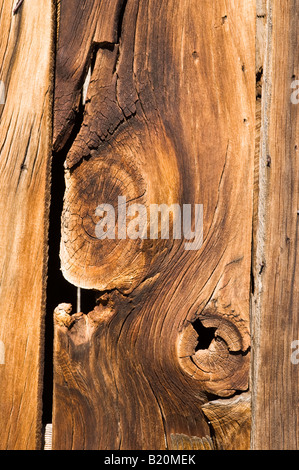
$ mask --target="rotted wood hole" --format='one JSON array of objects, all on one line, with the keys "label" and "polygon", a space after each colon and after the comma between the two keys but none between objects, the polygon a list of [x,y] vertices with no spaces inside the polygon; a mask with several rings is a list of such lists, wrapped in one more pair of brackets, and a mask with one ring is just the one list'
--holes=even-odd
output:
[{"label": "rotted wood hole", "polygon": [[[250,400],[249,394],[250,339],[249,320],[255,108],[255,2],[207,2],[166,0],[113,0],[60,2],[55,80],[54,123],[54,157],[64,165],[65,186],[62,220],[60,252],[62,274],[68,283],[94,295],[94,305],[78,313],[75,305],[66,298],[56,306],[54,316],[53,449],[212,449],[249,448]],[[97,206],[108,203],[116,209],[116,231],[119,233],[121,215],[116,208],[120,197],[128,204],[136,203],[148,209],[153,204],[203,205],[203,244],[198,250],[186,250],[183,239],[96,237]]]}]

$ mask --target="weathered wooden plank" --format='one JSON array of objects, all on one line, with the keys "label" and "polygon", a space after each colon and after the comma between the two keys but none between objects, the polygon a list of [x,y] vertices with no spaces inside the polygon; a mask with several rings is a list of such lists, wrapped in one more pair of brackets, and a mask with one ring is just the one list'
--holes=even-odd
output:
[{"label": "weathered wooden plank", "polygon": [[1,392],[0,409],[0,449],[24,450],[41,448],[43,330],[47,257],[47,224],[49,199],[51,131],[52,48],[54,6],[51,0],[37,0],[23,1],[13,16],[13,9],[16,3],[12,0],[0,0],[0,80],[5,84],[5,104],[0,106],[0,208],[1,217],[0,230],[0,337],[5,349],[5,359],[0,366],[0,388]]},{"label": "weathered wooden plank", "polygon": [[[93,311],[71,317],[69,305],[62,305],[55,311],[53,449],[119,449],[211,448],[210,429],[200,407],[213,395],[227,397],[248,389],[249,367],[249,316],[254,152],[255,148],[255,2],[213,1],[205,2],[168,0],[164,2],[128,0],[123,6],[119,19],[117,43],[100,40],[94,50],[91,78],[81,125],[73,142],[68,142],[66,160],[66,188],[63,217],[61,250],[62,270],[67,280],[77,286],[98,291],[98,300]],[[118,214],[115,239],[99,238],[96,229],[100,219],[95,210],[101,204],[108,203],[117,209],[119,196],[126,198],[128,208],[134,202],[141,204],[148,210],[152,204],[204,205],[203,244],[199,250],[185,250],[185,239],[131,239],[118,232],[121,225],[121,205]],[[59,31],[65,31],[73,21],[61,14]],[[70,108],[59,107],[59,114],[67,118]],[[115,12],[113,8],[111,24],[115,25]],[[70,52],[78,57],[83,50]],[[80,66],[87,68],[89,58]],[[179,216],[174,214],[173,226]]]},{"label": "weathered wooden plank", "polygon": [[256,251],[257,225],[258,221],[258,211],[259,189],[259,175],[260,153],[260,140],[261,118],[262,87],[264,75],[264,57],[266,46],[265,44],[266,40],[266,23],[267,19],[266,10],[267,6],[266,5],[267,0],[257,0],[256,7],[256,86],[256,126],[255,130],[256,144],[255,156],[254,175],[254,190],[253,199],[254,203],[253,218],[253,243],[252,250],[254,259]]},{"label": "weathered wooden plank", "polygon": [[299,319],[298,310],[299,300],[298,245],[299,169],[298,160],[299,108],[296,91],[291,85],[298,79],[299,69],[298,49],[299,45],[299,6],[297,0],[269,0],[267,4],[267,27],[262,100],[262,118],[259,177],[259,206],[258,210],[257,247],[254,270],[253,325],[253,337],[252,420],[252,449],[299,449],[299,366],[296,362],[296,351],[292,349],[292,342],[299,339]]}]

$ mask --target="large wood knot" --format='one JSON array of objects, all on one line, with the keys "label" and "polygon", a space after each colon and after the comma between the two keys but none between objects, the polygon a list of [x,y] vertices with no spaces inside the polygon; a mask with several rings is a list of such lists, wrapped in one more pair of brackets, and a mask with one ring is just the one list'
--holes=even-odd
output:
[{"label": "large wood knot", "polygon": [[249,353],[248,335],[240,322],[240,326],[229,318],[225,318],[215,312],[205,312],[205,314],[200,316],[186,326],[180,334],[178,345],[178,352],[180,363],[183,368],[193,379],[201,382],[200,386],[206,392],[222,397],[227,397],[232,395],[237,391],[243,391],[248,389]]},{"label": "large wood knot", "polygon": [[126,205],[144,201],[145,186],[141,175],[135,167],[119,159],[106,158],[95,158],[82,162],[79,168],[66,173],[66,187],[65,202],[62,217],[62,235],[61,248],[62,270],[65,277],[68,281],[82,288],[95,289],[101,291],[119,288],[125,292],[129,292],[142,276],[145,262],[142,250],[142,240],[132,240],[127,237],[122,238],[120,231],[120,210],[121,204]]}]

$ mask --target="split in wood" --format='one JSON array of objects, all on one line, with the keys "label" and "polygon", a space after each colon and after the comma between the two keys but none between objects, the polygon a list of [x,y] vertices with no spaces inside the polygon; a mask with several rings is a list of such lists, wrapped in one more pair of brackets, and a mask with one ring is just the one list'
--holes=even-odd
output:
[{"label": "split in wood", "polygon": [[15,15],[17,13],[24,1],[25,0],[18,0],[13,10],[13,15]]}]

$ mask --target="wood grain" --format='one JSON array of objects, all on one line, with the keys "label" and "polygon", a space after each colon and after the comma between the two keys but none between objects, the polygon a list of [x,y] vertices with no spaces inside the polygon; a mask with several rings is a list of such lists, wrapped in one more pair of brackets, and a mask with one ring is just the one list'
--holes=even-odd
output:
[{"label": "wood grain", "polygon": [[43,348],[43,323],[45,304],[45,286],[47,259],[47,227],[50,180],[51,119],[52,61],[52,45],[54,9],[51,0],[35,0],[25,1],[16,13],[12,14],[15,0],[0,0],[0,78],[5,84],[5,104],[0,106],[0,211],[1,215],[0,232],[0,300],[1,304],[0,327],[0,336],[5,348],[5,363],[0,365],[1,398],[0,403],[0,449],[25,450],[41,448]]},{"label": "wood grain", "polygon": [[[83,2],[80,0],[60,1],[58,24],[58,35],[55,97],[54,114],[53,149],[58,153],[71,137],[80,109],[83,85],[88,69],[92,62],[97,49],[101,45],[114,44],[118,42],[119,28],[119,20],[125,0],[112,0],[106,1],[91,0]],[[60,27],[60,18],[62,18],[62,27]]]},{"label": "wood grain", "polygon": [[206,415],[213,430],[213,448],[217,450],[250,450],[251,424],[251,396],[250,391],[226,400],[220,399],[209,402],[202,407],[204,414]]},{"label": "wood grain", "polygon": [[292,343],[299,335],[298,307],[299,303],[298,242],[299,172],[298,159],[299,105],[291,102],[292,82],[298,78],[299,70],[298,54],[299,36],[299,6],[297,1],[289,0],[282,2],[275,0],[269,0],[267,4],[267,27],[262,106],[262,118],[259,178],[259,198],[257,240],[257,247],[254,270],[255,288],[253,300],[253,331],[252,420],[252,449],[280,450],[299,449],[299,423],[298,419],[299,389],[299,366],[291,362]]},{"label": "wood grain", "polygon": [[[61,9],[59,46],[57,60],[55,117],[57,124],[56,136],[57,147],[65,153],[66,183],[62,228],[61,257],[63,274],[71,284],[99,292],[94,311],[71,316],[70,305],[61,305],[55,313],[53,449],[153,449],[210,447],[210,429],[201,407],[211,396],[228,397],[248,389],[250,352],[249,315],[254,152],[255,148],[255,8],[253,1],[147,1],[127,0],[120,9],[115,1],[111,10],[105,10],[113,31],[118,17],[118,35],[102,38],[100,28],[93,35],[95,18],[90,16],[83,30],[89,34],[89,41],[78,38],[79,32],[72,27],[81,7],[74,2],[65,16]],[[94,213],[99,204],[106,203],[117,206],[118,196],[125,196],[127,201],[142,204],[147,208],[152,204],[204,204],[204,235],[201,250],[185,251],[184,240],[96,239],[95,230],[98,219]],[[89,65],[92,72],[84,109],[74,114]],[[65,92],[62,65],[63,59],[69,66]],[[80,72],[74,65],[80,56]],[[78,125],[74,130],[73,114]]]}]

